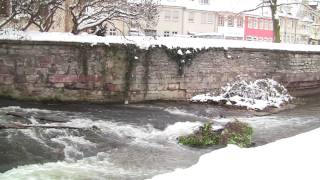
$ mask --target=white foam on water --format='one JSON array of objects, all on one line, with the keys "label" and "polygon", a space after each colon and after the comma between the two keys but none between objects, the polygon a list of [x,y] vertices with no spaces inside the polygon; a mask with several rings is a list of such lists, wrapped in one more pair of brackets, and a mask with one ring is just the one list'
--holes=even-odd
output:
[{"label": "white foam on water", "polygon": [[[134,179],[134,177],[138,177],[145,174],[143,169],[136,168],[128,169],[124,169],[110,162],[108,153],[100,153],[96,156],[82,159],[75,162],[60,162],[40,164],[21,166],[17,168],[8,171],[0,175],[0,179],[11,180],[18,180],[22,179],[35,180],[55,180],[59,179],[70,180],[82,180],[95,179],[99,180],[112,179],[112,177],[119,179],[125,179],[129,177]],[[153,174],[162,173],[149,171],[149,173]]]},{"label": "white foam on water", "polygon": [[171,108],[167,108],[163,110],[171,114],[177,115],[190,116],[197,117],[195,114],[189,113],[183,110],[179,109],[175,107],[169,107]]},{"label": "white foam on water", "polygon": [[0,111],[21,111],[29,113],[36,112],[49,113],[56,112],[54,111],[41,109],[33,108],[22,108],[19,106],[10,106],[1,108],[0,107]]},{"label": "white foam on water", "polygon": [[47,145],[45,141],[38,136],[41,135],[37,133],[32,129],[20,129],[22,130],[18,130],[26,136],[36,141],[42,145],[46,147],[51,148],[51,147]]},{"label": "white foam on water", "polygon": [[79,149],[84,146],[88,147],[88,146],[92,148],[92,147],[96,147],[96,144],[91,142],[92,141],[87,140],[83,137],[73,136],[60,136],[62,137],[52,138],[51,137],[51,141],[64,145],[64,156],[66,161],[74,161],[74,159],[78,159],[81,158],[81,160],[84,156],[83,152]]},{"label": "white foam on water", "polygon": [[130,124],[125,124],[116,122],[97,120],[99,121],[93,121],[90,119],[74,119],[69,122],[63,124],[64,125],[83,128],[91,127],[92,126],[96,126],[106,132],[111,132],[121,137],[126,137],[130,138],[143,139],[145,140],[158,138],[169,139],[175,139],[179,136],[191,133],[197,128],[203,124],[200,122],[178,122],[172,125],[170,125],[162,131],[153,127],[149,124],[144,126],[138,126]]}]

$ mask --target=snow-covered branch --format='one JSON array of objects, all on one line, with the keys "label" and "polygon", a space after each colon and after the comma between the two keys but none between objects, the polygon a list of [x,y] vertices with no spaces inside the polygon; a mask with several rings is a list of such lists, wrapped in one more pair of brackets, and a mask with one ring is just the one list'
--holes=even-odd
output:
[{"label": "snow-covered branch", "polygon": [[22,26],[21,30],[26,30],[32,25],[34,25],[39,28],[40,31],[49,31],[52,26],[54,22],[54,17],[57,11],[58,10],[63,8],[63,4],[65,0],[12,0],[11,6],[12,4],[12,10],[11,15],[7,18],[0,22],[0,28],[2,28],[9,24],[15,19],[21,20],[22,17],[25,21],[19,21],[19,23],[27,22]]},{"label": "snow-covered branch", "polygon": [[72,16],[73,26],[72,33],[77,34],[82,31],[88,30],[88,29],[96,27],[103,26],[103,24],[112,24],[116,21],[124,22],[126,24],[137,24],[150,23],[154,22],[157,18],[158,11],[157,7],[158,3],[153,0],[141,0],[137,1],[119,0],[97,0],[85,1],[77,0],[74,4],[69,7]]}]

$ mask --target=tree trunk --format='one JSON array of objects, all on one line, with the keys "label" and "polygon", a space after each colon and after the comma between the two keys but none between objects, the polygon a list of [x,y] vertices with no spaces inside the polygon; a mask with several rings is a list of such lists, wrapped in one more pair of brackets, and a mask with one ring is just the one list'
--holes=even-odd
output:
[{"label": "tree trunk", "polygon": [[280,35],[280,30],[279,19],[275,19],[273,23],[274,23],[274,42],[276,43],[280,43],[281,42]]},{"label": "tree trunk", "polygon": [[274,17],[276,16],[277,8],[277,0],[272,0],[272,3],[270,3],[270,8],[272,17],[273,27],[273,42],[278,43],[282,42],[281,41],[280,36],[280,25],[278,17]]}]

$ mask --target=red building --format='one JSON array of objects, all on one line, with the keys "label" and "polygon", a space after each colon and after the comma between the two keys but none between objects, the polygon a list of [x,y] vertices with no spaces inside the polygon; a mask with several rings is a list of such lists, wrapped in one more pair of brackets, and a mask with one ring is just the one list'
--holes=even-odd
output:
[{"label": "red building", "polygon": [[272,19],[268,17],[257,16],[251,15],[247,15],[245,16],[244,31],[244,39],[250,41],[263,41],[272,42],[273,40],[273,30]]}]

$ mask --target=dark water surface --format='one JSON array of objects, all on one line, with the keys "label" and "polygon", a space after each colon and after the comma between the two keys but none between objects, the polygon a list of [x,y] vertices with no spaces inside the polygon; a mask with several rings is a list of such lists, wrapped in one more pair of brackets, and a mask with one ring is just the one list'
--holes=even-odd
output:
[{"label": "dark water surface", "polygon": [[[58,123],[59,125],[83,128],[85,130],[51,129],[43,129],[35,128],[23,130],[0,130],[0,179],[20,179],[24,178],[43,179],[142,179],[149,178],[157,174],[168,172],[178,168],[188,167],[196,163],[201,155],[221,147],[215,147],[207,149],[195,149],[182,146],[176,143],[176,138],[181,135],[190,133],[204,122],[214,120],[216,125],[221,125],[235,118],[250,123],[254,128],[254,142],[259,146],[276,140],[294,135],[320,127],[320,103],[318,95],[305,99],[305,103],[289,110],[273,115],[261,117],[253,116],[252,112],[241,110],[236,110],[208,105],[169,102],[127,105],[101,105],[80,103],[70,104],[43,104],[28,102],[22,102],[0,99],[0,124],[16,122],[28,124],[44,124],[49,122],[38,121],[37,117],[45,117],[70,121],[65,123]],[[8,112],[20,112],[29,117],[25,119],[4,115]],[[97,126],[98,129],[89,127]]]}]

